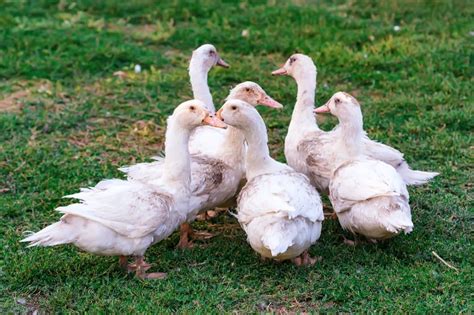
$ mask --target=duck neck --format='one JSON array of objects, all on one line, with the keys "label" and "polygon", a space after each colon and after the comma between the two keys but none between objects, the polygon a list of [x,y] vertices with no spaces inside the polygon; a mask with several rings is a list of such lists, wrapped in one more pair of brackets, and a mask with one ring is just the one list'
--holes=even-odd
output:
[{"label": "duck neck", "polygon": [[188,144],[191,131],[180,126],[170,117],[168,120],[168,124],[166,133],[165,148],[165,156],[163,172],[163,178],[167,183],[167,185],[173,185],[185,188],[185,190],[189,190],[189,185],[191,176],[190,165],[190,156],[188,148]]},{"label": "duck neck", "polygon": [[362,154],[362,142],[364,134],[363,127],[363,121],[362,114],[359,109],[359,111],[352,113],[350,118],[345,118],[339,119],[339,126],[338,128],[341,134],[341,138],[343,142],[346,149],[348,155],[352,157]]},{"label": "duck neck", "polygon": [[316,79],[317,74],[315,70],[308,70],[303,76],[296,78],[297,86],[297,100],[292,115],[291,121],[289,127],[289,132],[298,130],[319,129],[313,112],[315,99]]},{"label": "duck neck", "polygon": [[244,158],[245,152],[245,147],[244,143],[245,141],[245,137],[243,133],[238,129],[229,125],[226,131],[224,143],[226,143],[220,149],[219,158],[227,162],[231,166],[241,165]]},{"label": "duck neck", "polygon": [[248,144],[246,155],[246,176],[248,181],[255,177],[262,174],[283,170],[287,168],[285,165],[274,160],[270,155],[268,145],[268,138],[266,128],[263,120],[260,118],[258,123],[244,129],[242,131]]},{"label": "duck neck", "polygon": [[208,75],[209,69],[201,62],[195,58],[192,58],[190,62],[189,69],[189,73],[192,90],[194,99],[202,101],[205,105],[207,110],[214,114],[215,108],[213,102],[212,96],[208,84]]}]

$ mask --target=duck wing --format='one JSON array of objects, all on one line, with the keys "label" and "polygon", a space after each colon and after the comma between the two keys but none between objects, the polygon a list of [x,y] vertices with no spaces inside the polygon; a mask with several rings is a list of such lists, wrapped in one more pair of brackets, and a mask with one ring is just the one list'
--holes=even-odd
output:
[{"label": "duck wing", "polygon": [[94,188],[84,189],[79,193],[67,196],[65,198],[76,198],[81,202],[57,208],[58,212],[79,216],[97,222],[104,225],[118,233],[127,237],[134,238],[142,237],[152,232],[169,218],[173,200],[171,196],[163,192],[157,192],[156,188],[145,185],[141,183],[122,180],[108,180],[100,183]]}]

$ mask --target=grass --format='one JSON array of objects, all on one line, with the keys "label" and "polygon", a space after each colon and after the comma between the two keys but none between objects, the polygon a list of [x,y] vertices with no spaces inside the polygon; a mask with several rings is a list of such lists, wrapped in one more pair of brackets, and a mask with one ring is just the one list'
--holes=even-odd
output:
[{"label": "grass", "polygon": [[[294,1],[293,5],[282,1],[216,2],[130,0],[126,1],[41,1],[1,1],[0,32],[0,203],[2,218],[0,225],[0,309],[2,313],[51,312],[143,312],[147,313],[268,312],[292,312],[473,313],[472,195],[473,57],[474,6],[468,1]],[[365,126],[371,137],[400,149],[414,168],[437,171],[443,174],[427,185],[410,189],[415,231],[382,244],[345,247],[340,240],[343,232],[336,222],[325,221],[321,239],[310,251],[324,259],[311,269],[260,261],[248,245],[244,234],[230,214],[207,222],[196,222],[193,226],[219,233],[215,238],[201,242],[191,251],[176,250],[177,234],[149,249],[146,256],[156,270],[170,272],[166,281],[140,281],[120,271],[115,258],[92,256],[69,246],[27,249],[19,242],[24,231],[37,230],[60,218],[53,208],[66,203],[61,197],[105,178],[121,176],[116,167],[146,160],[162,148],[165,118],[180,101],[191,98],[186,68],[192,49],[205,42],[213,43],[233,68],[212,70],[209,83],[219,105],[232,85],[248,79],[260,83],[270,95],[287,106],[283,111],[260,110],[268,125],[272,155],[283,161],[283,140],[297,92],[292,78],[271,78],[269,74],[295,51],[311,55],[318,67],[318,105],[340,89],[355,94],[363,106]],[[449,269],[432,255],[433,250],[459,270]],[[119,69],[130,74],[123,80],[111,75]],[[330,117],[321,124],[327,130],[336,124]],[[137,62],[145,70],[138,75],[131,70]],[[249,37],[241,36],[244,29],[249,31]]]}]

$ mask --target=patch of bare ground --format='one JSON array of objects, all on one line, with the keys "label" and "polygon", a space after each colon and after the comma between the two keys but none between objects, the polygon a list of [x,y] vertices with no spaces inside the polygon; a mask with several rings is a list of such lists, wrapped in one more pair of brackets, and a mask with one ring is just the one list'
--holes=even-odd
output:
[{"label": "patch of bare ground", "polygon": [[103,134],[99,131],[107,125],[108,128],[116,126],[120,129],[118,122],[110,119],[94,119],[91,125],[86,128],[86,130],[78,132],[68,137],[68,142],[76,147],[81,149],[79,155],[75,158],[90,156],[90,148],[101,148],[101,160],[119,166],[124,164],[123,155],[128,154],[126,163],[131,164],[136,163],[136,157],[150,157],[158,154],[163,149],[164,137],[164,127],[159,126],[153,122],[140,120],[135,122],[127,128],[119,131],[114,135]]},{"label": "patch of bare ground", "polygon": [[[52,82],[48,80],[40,80],[38,81],[23,81],[12,84],[14,92],[0,97],[0,113],[2,112],[19,113],[25,104],[29,102],[39,101],[43,102],[48,110],[51,111],[56,112],[62,108],[62,104],[70,97],[55,87],[54,87]],[[57,99],[61,100],[58,103]]]},{"label": "patch of bare ground", "polygon": [[27,90],[23,90],[17,91],[7,96],[1,100],[0,101],[0,112],[18,112],[22,109],[23,104],[22,100],[30,95],[31,92],[28,88]]},{"label": "patch of bare ground", "polygon": [[121,21],[121,23],[111,24],[113,23],[108,23],[105,28],[110,31],[123,33],[128,35],[134,39],[141,40],[146,39],[150,39],[156,41],[166,40],[175,33],[175,24],[173,19],[166,21],[159,21],[155,24],[144,24],[138,25],[126,23],[125,21]]},{"label": "patch of bare ground", "polygon": [[20,297],[16,298],[16,302],[19,307],[20,308],[22,313],[30,315],[34,315],[44,313],[44,310],[41,310],[39,301],[43,298],[40,294],[36,294],[38,295],[32,295],[27,298]]}]

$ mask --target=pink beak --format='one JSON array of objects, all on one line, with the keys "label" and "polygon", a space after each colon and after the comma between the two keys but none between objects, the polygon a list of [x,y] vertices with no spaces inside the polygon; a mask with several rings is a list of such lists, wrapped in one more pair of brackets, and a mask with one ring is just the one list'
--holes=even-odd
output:
[{"label": "pink beak", "polygon": [[315,111],[312,112],[317,113],[329,113],[330,111],[329,107],[325,104],[326,105],[323,105],[313,110]]},{"label": "pink beak", "polygon": [[283,108],[283,105],[280,103],[276,101],[267,95],[265,97],[261,98],[258,102],[259,105],[267,106],[267,107],[279,109]]},{"label": "pink beak", "polygon": [[287,73],[286,69],[282,66],[282,67],[272,72],[272,75],[286,75]]},{"label": "pink beak", "polygon": [[223,59],[219,57],[218,61],[217,61],[216,65],[220,66],[224,68],[228,68],[230,67],[229,64],[226,63]]},{"label": "pink beak", "polygon": [[203,123],[205,125],[207,125],[219,128],[226,129],[227,127],[227,125],[221,120],[217,118],[219,117],[208,115],[204,118]]}]

